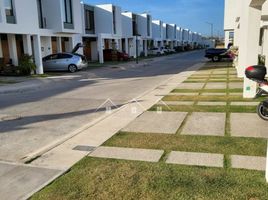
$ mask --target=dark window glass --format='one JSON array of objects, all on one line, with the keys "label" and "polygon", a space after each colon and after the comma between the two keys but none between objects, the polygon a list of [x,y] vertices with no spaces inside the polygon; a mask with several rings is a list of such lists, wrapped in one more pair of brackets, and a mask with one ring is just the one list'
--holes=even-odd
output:
[{"label": "dark window glass", "polygon": [[63,8],[62,13],[63,11],[64,21],[66,23],[71,24],[73,23],[72,12],[72,0],[62,0],[63,4]]},{"label": "dark window glass", "polygon": [[43,14],[42,5],[42,0],[37,0],[37,4],[38,14],[39,26],[40,28],[44,28]]},{"label": "dark window glass", "polygon": [[72,55],[68,54],[58,54],[57,60],[58,59],[67,59],[72,58]]},{"label": "dark window glass", "polygon": [[13,4],[12,0],[4,0],[4,4],[6,16],[14,16],[13,5]]},{"label": "dark window glass", "polygon": [[116,31],[116,9],[114,5],[113,8],[113,28],[114,34],[118,33]]},{"label": "dark window glass", "polygon": [[94,11],[86,9],[85,10],[85,27],[86,31],[90,31],[90,33],[94,33],[95,28],[94,17]]}]

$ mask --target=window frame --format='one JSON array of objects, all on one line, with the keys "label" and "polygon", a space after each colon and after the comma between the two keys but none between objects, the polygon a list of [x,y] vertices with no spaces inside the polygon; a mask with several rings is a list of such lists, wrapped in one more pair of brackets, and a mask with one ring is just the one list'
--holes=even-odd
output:
[{"label": "window frame", "polygon": [[[15,12],[14,8],[14,4],[13,0],[8,0],[10,3],[10,9],[7,9],[5,2],[7,0],[4,0],[4,5],[6,20],[6,22],[12,24],[16,24]],[[7,11],[11,12],[10,13],[9,15]]]}]

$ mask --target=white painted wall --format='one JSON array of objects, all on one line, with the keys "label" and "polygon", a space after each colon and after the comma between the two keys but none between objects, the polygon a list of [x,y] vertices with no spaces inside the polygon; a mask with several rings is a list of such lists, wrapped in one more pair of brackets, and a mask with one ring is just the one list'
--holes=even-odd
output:
[{"label": "white painted wall", "polygon": [[130,12],[123,12],[122,15],[122,37],[124,38],[128,38],[133,37],[133,33],[132,20],[132,13]]},{"label": "white painted wall", "polygon": [[96,5],[95,13],[95,17],[96,25],[95,23],[96,29],[96,34],[110,34],[114,36],[122,36],[122,19],[121,8],[117,6],[115,6],[116,10],[116,18],[115,16],[116,22],[116,34],[114,34],[113,27],[113,5],[111,4],[106,4],[102,5]]}]

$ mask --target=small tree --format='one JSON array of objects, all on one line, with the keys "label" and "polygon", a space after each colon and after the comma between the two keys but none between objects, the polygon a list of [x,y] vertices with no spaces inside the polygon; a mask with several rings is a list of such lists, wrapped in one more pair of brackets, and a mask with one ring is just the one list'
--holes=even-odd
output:
[{"label": "small tree", "polygon": [[28,55],[29,54],[25,54],[20,58],[19,62],[19,66],[20,74],[23,75],[30,75],[32,71],[36,70],[36,66],[33,61],[32,56]]}]

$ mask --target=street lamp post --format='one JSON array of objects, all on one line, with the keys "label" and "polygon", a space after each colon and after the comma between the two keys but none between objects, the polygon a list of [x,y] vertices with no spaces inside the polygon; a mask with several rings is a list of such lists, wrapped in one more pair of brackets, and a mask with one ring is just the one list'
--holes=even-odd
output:
[{"label": "street lamp post", "polygon": [[141,35],[137,34],[135,35],[136,37],[136,63],[137,65],[139,61],[138,58],[139,48],[138,37]]},{"label": "street lamp post", "polygon": [[214,32],[213,34],[214,30],[214,24],[209,22],[205,22],[211,26],[211,38],[213,38]]}]

